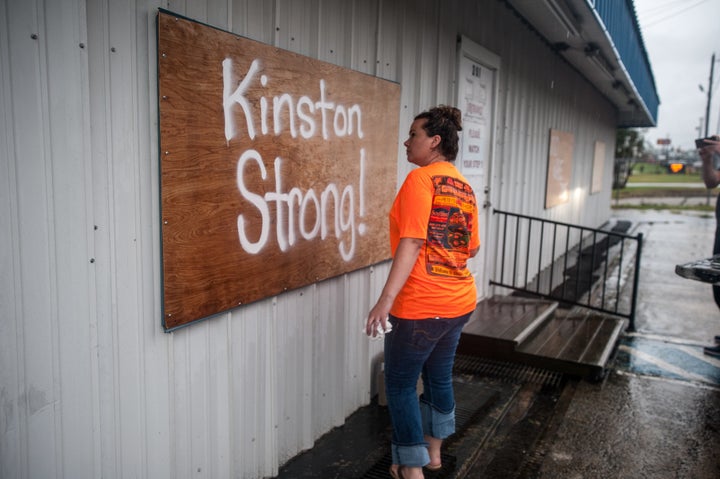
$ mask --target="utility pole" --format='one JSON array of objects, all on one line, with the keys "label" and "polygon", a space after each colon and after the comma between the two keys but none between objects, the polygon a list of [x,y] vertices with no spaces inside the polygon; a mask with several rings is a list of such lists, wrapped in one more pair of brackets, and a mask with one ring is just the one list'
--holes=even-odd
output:
[{"label": "utility pole", "polygon": [[709,80],[707,95],[707,102],[705,118],[705,127],[704,136],[707,137],[709,136],[709,118],[712,96],[712,90],[714,71],[715,57],[715,53],[713,53],[711,59],[711,64]]},{"label": "utility pole", "polygon": [[[712,89],[714,72],[715,56],[714,52],[711,57],[711,64],[707,97],[707,103],[705,117],[705,126],[704,137],[708,138],[709,134],[709,118],[712,96]],[[710,205],[710,195],[711,197],[710,189],[707,189],[706,205]]]}]

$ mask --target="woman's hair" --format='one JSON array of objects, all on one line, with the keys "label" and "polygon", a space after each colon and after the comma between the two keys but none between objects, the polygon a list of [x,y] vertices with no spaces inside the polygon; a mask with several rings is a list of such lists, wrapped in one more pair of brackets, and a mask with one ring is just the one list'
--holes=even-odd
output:
[{"label": "woman's hair", "polygon": [[451,106],[440,105],[417,115],[414,119],[425,119],[427,120],[423,127],[428,136],[433,136],[438,135],[441,139],[439,146],[440,151],[448,161],[455,161],[458,151],[458,132],[462,130],[461,113],[459,109]]}]

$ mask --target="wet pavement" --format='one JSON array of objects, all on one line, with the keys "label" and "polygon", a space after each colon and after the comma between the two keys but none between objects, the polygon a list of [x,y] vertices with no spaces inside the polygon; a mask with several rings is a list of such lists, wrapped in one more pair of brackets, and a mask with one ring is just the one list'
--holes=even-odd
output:
[{"label": "wet pavement", "polygon": [[609,374],[601,384],[578,382],[571,384],[564,393],[572,396],[550,445],[544,451],[545,459],[537,478],[720,478],[720,361],[703,354],[702,347],[711,344],[714,334],[720,334],[720,311],[714,302],[710,285],[675,275],[675,266],[711,256],[715,222],[712,214],[695,212],[649,211],[618,209],[614,211],[615,218],[632,221],[631,234],[643,233],[644,239],[635,333],[623,335]]},{"label": "wet pavement", "polygon": [[621,209],[615,211],[615,217],[630,221],[633,225],[628,234],[643,233],[644,241],[640,272],[640,286],[636,316],[636,329],[639,336],[656,337],[693,344],[710,344],[715,334],[720,334],[720,310],[714,302],[712,294],[712,287],[708,284],[684,278],[674,273],[676,265],[688,263],[711,256],[715,227],[715,219],[712,213],[689,211],[678,212],[666,211],[645,211]]},{"label": "wet pavement", "polygon": [[[720,360],[704,355],[702,350],[720,331],[720,310],[714,303],[710,285],[675,275],[675,266],[710,256],[715,226],[714,216],[710,213],[615,209],[615,219],[633,223],[629,234],[643,233],[644,238],[635,332],[623,335],[603,381],[592,382],[535,369],[460,357],[456,363],[455,384],[458,407],[458,432],[445,442],[443,460],[447,466],[439,473],[425,473],[426,478],[690,478],[720,478]],[[390,427],[386,409],[374,403],[355,412],[344,425],[319,438],[313,449],[292,459],[280,471],[278,478],[387,478],[390,461],[388,452]]]},{"label": "wet pavement", "polygon": [[718,463],[720,399],[717,389],[706,388],[687,382],[635,374],[629,375],[612,372],[602,385],[580,382],[570,386],[572,398],[550,446],[546,450],[540,475],[524,477],[557,478],[679,478],[708,479],[720,477],[720,467]]}]

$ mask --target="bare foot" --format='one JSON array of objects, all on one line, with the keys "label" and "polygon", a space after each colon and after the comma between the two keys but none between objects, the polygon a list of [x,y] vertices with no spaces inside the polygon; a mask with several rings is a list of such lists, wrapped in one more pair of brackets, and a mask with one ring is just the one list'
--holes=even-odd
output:
[{"label": "bare foot", "polygon": [[443,441],[444,440],[425,435],[424,438],[428,445],[428,451],[430,459],[430,463],[426,467],[431,470],[438,470],[442,467],[441,458],[441,446]]},{"label": "bare foot", "polygon": [[400,466],[393,464],[390,469],[390,475],[395,479],[424,479],[423,471],[421,467],[416,467]]}]

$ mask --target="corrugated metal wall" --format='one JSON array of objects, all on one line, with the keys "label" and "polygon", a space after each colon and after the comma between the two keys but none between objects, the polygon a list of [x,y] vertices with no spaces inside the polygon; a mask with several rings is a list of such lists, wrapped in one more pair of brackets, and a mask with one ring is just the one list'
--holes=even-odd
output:
[{"label": "corrugated metal wall", "polygon": [[[409,170],[402,145],[413,114],[437,103],[454,103],[457,35],[465,35],[502,58],[491,199],[496,207],[596,227],[609,216],[615,116],[611,107],[499,1],[227,0],[149,2],[138,0],[1,0],[0,7],[0,225],[0,371],[0,476],[4,478],[225,477],[255,478],[275,475],[279,466],[370,400],[381,345],[360,336],[361,325],[388,275],[387,263],[280,295],[166,335],[161,328],[161,310],[155,16],[158,6],[253,39],[402,83],[397,170],[401,181]],[[573,184],[579,188],[570,203],[545,211],[543,206],[549,128],[575,133]],[[589,196],[593,147],[596,140],[606,142],[604,192]]]}]

